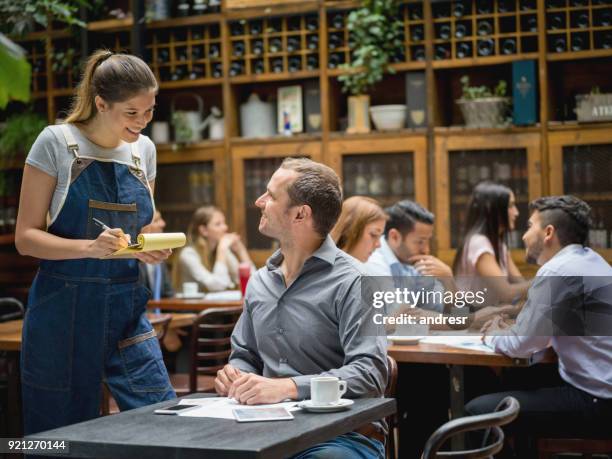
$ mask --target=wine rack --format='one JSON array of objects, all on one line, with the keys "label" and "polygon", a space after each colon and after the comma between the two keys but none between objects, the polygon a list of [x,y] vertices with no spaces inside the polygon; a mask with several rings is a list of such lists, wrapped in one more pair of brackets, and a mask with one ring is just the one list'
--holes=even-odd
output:
[{"label": "wine rack", "polygon": [[215,23],[168,29],[154,29],[149,35],[146,47],[149,64],[163,87],[180,82],[189,81],[195,84],[213,82],[219,82],[223,76],[222,63],[222,48],[220,26]]},{"label": "wine rack", "polygon": [[317,72],[319,68],[319,22],[317,13],[246,20],[237,20],[229,22],[229,31],[230,37],[229,52],[230,58],[229,75],[230,79],[248,75],[283,74],[289,73],[294,74],[304,72]]},{"label": "wine rack", "polygon": [[612,50],[612,2],[608,0],[546,0],[546,34],[549,59],[553,60],[557,58],[575,57],[577,53],[598,50]]},{"label": "wine rack", "polygon": [[45,43],[42,41],[32,41],[23,44],[23,47],[26,49],[28,62],[30,63],[32,75],[31,80],[31,89],[33,97],[44,97],[47,87],[47,66],[45,48]]}]

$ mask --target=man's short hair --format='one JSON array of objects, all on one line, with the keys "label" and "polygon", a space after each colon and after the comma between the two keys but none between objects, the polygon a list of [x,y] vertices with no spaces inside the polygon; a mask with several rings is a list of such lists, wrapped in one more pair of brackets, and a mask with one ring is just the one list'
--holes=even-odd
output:
[{"label": "man's short hair", "polygon": [[300,174],[287,189],[291,206],[308,205],[312,210],[314,225],[315,230],[323,237],[327,236],[335,224],[340,214],[342,206],[342,193],[338,175],[329,167],[306,158],[287,158],[281,163],[281,168],[292,170]]},{"label": "man's short hair", "polygon": [[533,200],[529,205],[529,211],[532,213],[537,210],[540,215],[542,229],[548,225],[552,225],[555,229],[561,246],[564,246],[575,243],[583,245],[588,245],[588,239],[589,229],[591,225],[591,209],[588,204],[575,196],[567,195],[561,196],[551,196],[543,197]]},{"label": "man's short hair", "polygon": [[420,222],[426,224],[433,225],[434,221],[434,214],[415,202],[410,200],[403,200],[384,210],[389,217],[385,227],[384,235],[387,239],[390,230],[395,229],[399,231],[402,237],[414,230],[415,222]]}]

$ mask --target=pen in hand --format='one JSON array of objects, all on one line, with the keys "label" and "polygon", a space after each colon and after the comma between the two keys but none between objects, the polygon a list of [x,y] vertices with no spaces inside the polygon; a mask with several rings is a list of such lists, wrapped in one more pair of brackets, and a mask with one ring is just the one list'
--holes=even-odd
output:
[{"label": "pen in hand", "polygon": [[[105,231],[110,230],[111,230],[111,228],[103,222],[100,220],[96,218],[92,218],[92,221],[98,226]],[[122,239],[129,245],[130,243],[129,236],[122,232],[121,230],[121,236],[118,236]]]}]

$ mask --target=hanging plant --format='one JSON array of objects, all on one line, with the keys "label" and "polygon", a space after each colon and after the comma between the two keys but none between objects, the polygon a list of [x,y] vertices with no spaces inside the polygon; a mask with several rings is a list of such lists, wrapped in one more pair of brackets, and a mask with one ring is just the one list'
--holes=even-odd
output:
[{"label": "hanging plant", "polygon": [[393,56],[401,51],[402,43],[401,36],[403,25],[399,18],[399,4],[397,0],[364,0],[363,5],[360,9],[353,11],[348,15],[347,22],[350,37],[349,44],[351,51],[351,62],[340,67],[348,72],[340,76],[339,81],[343,82],[343,91],[356,95],[366,94],[371,87],[383,79],[384,73],[395,73],[390,66]]}]

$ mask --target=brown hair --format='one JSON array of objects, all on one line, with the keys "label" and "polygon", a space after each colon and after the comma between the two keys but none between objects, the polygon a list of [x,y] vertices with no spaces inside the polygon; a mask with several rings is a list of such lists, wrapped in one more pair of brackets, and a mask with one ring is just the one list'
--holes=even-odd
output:
[{"label": "brown hair", "polygon": [[387,216],[377,201],[368,197],[358,196],[354,196],[345,200],[342,206],[342,211],[336,224],[331,231],[331,235],[340,249],[350,254],[363,235],[365,228],[368,224],[382,219],[387,220]]},{"label": "brown hair", "polygon": [[307,158],[287,158],[281,163],[281,168],[296,171],[299,175],[287,189],[290,201],[290,206],[309,205],[312,210],[314,228],[322,237],[326,237],[336,222],[341,211],[342,203],[342,193],[338,176],[330,167],[313,161]]},{"label": "brown hair", "polygon": [[86,123],[96,115],[97,111],[94,100],[98,95],[108,103],[122,102],[144,91],[157,90],[158,84],[153,73],[146,63],[136,56],[125,54],[115,54],[107,50],[97,50],[87,60],[82,76],[72,103],[71,110],[65,121],[69,123],[79,122]]},{"label": "brown hair", "polygon": [[197,209],[192,216],[188,229],[188,244],[194,247],[200,256],[202,264],[210,271],[214,265],[214,260],[216,256],[216,249],[211,252],[207,239],[200,234],[199,226],[207,226],[215,213],[217,212],[221,212],[221,210],[214,206],[204,206]]}]

